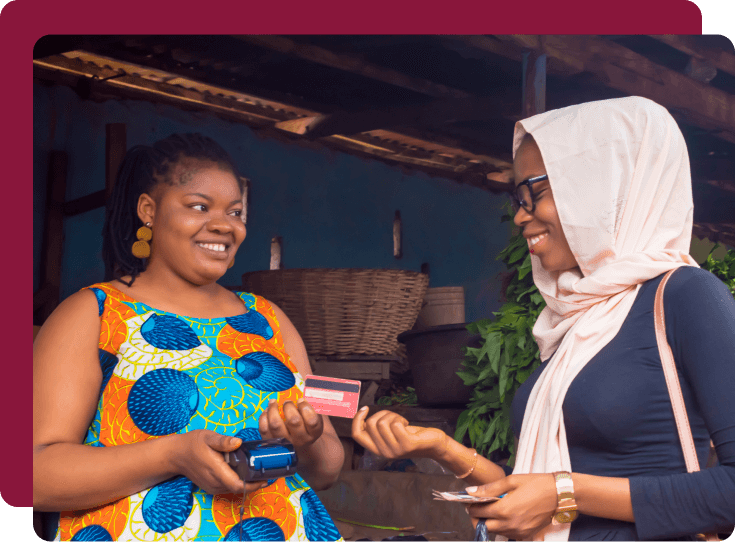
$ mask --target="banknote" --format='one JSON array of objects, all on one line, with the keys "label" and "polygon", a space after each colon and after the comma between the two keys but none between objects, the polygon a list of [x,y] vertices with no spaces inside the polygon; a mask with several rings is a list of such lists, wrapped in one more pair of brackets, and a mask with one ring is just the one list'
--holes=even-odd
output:
[{"label": "banknote", "polygon": [[505,496],[505,495],[490,497],[481,497],[468,494],[466,491],[446,491],[444,492],[433,490],[434,500],[442,500],[452,502],[475,503],[487,503],[494,502]]}]

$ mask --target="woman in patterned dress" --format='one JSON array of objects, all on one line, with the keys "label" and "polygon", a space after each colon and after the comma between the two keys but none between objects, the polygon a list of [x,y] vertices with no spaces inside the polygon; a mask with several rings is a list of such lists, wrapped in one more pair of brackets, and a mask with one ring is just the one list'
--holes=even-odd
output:
[{"label": "woman in patterned dress", "polygon": [[[103,235],[103,256],[118,279],[86,288],[65,300],[47,320],[34,342],[34,509],[61,512],[56,540],[240,540],[310,540],[337,540],[341,537],[312,488],[323,489],[335,482],[343,462],[343,449],[328,418],[318,415],[303,398],[304,376],[311,373],[302,339],[283,311],[261,297],[225,289],[216,282],[226,272],[247,232],[241,218],[243,193],[236,166],[224,150],[212,140],[198,134],[173,135],[151,146],[136,146],[127,153],[108,205]],[[236,450],[243,440],[285,437],[293,443],[299,458],[298,475],[245,484],[225,462],[223,453]]]}]

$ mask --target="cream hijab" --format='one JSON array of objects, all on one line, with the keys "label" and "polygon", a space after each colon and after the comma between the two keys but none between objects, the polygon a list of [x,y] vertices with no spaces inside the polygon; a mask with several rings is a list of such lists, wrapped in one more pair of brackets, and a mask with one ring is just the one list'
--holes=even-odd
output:
[{"label": "cream hijab", "polygon": [[[679,266],[698,266],[689,255],[693,209],[689,159],[684,139],[676,123],[665,108],[645,98],[629,97],[582,104],[540,114],[516,123],[514,139],[514,155],[526,133],[532,134],[541,152],[564,233],[580,269],[550,273],[543,269],[537,256],[532,256],[533,279],[547,304],[533,328],[543,361],[554,355],[531,391],[524,415],[514,473],[541,473],[571,470],[562,407],[570,383],[591,358],[615,337],[633,304],[641,284]],[[549,540],[568,540],[569,525],[550,526],[534,538]]]}]

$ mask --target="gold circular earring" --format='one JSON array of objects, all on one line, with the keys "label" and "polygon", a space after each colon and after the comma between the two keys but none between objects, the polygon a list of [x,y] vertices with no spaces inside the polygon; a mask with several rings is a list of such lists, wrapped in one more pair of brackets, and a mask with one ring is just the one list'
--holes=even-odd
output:
[{"label": "gold circular earring", "polygon": [[234,256],[233,258],[229,264],[228,265],[228,269],[232,268],[234,265]]},{"label": "gold circular earring", "polygon": [[150,257],[150,251],[151,253],[149,242],[152,238],[151,222],[146,222],[144,226],[140,227],[137,231],[136,235],[138,240],[132,245],[132,252],[134,256],[141,259]]}]

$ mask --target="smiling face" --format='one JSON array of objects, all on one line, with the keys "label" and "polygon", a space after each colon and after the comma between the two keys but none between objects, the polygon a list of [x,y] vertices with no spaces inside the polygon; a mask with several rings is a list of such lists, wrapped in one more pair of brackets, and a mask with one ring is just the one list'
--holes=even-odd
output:
[{"label": "smiling face", "polygon": [[241,217],[243,211],[242,194],[239,183],[231,171],[210,162],[188,162],[185,167],[181,165],[174,166],[172,174],[173,184],[162,182],[158,184],[151,195],[143,194],[139,201],[139,216],[143,222],[151,222],[153,231],[148,269],[155,269],[164,266],[191,283],[201,285],[216,281],[226,272],[246,234],[246,230]]},{"label": "smiling face", "polygon": [[[527,212],[523,207],[518,210],[514,218],[514,223],[522,228],[522,232],[534,256],[539,256],[541,264],[546,271],[564,271],[578,267],[577,263],[572,252],[562,229],[552,193],[549,179],[532,184],[535,206],[533,213]],[[516,185],[526,180],[543,175],[547,173],[539,148],[533,139],[529,137],[524,139],[516,153],[513,170]]]}]

